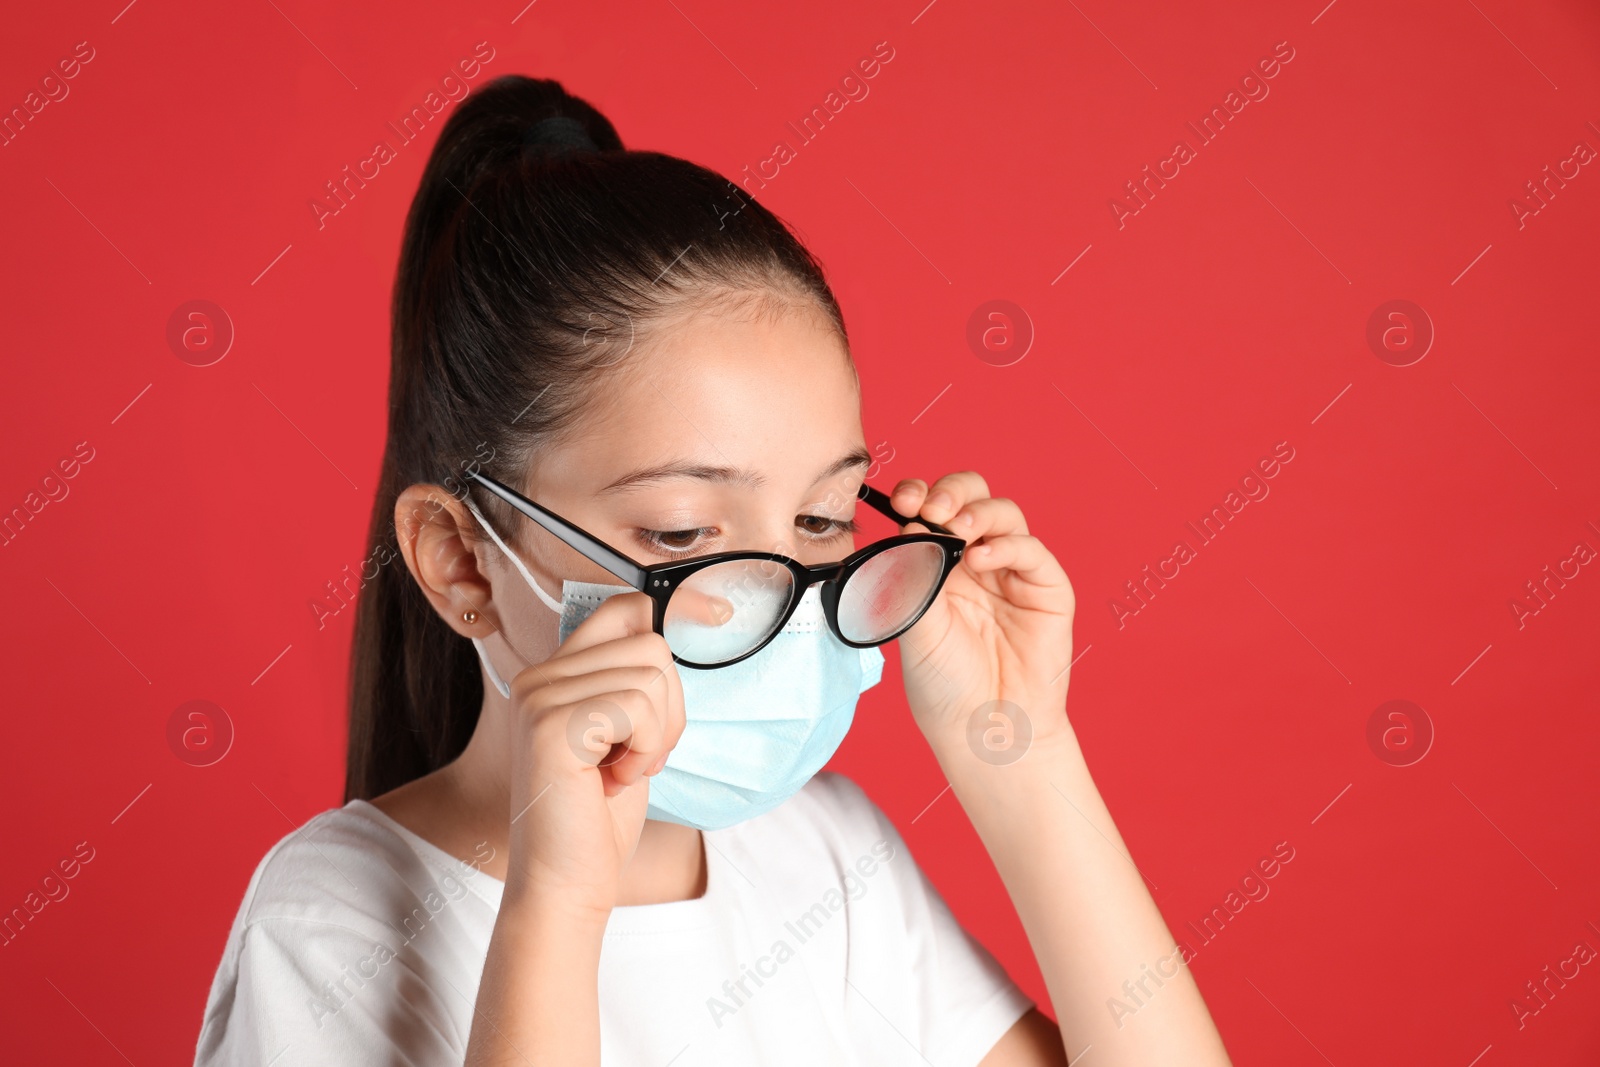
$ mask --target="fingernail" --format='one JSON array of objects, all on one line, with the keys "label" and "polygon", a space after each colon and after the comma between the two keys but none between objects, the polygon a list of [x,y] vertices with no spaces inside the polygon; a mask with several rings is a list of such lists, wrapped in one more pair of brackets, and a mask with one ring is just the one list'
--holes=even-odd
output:
[{"label": "fingernail", "polygon": [[929,498],[924,507],[924,510],[944,510],[949,509],[952,505],[952,501],[949,495],[945,491],[940,491]]}]

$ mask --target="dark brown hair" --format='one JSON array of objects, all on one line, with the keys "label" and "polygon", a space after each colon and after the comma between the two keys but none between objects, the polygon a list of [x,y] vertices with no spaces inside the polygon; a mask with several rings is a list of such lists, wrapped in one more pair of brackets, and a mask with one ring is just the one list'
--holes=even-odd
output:
[{"label": "dark brown hair", "polygon": [[[450,629],[429,604],[396,550],[394,511],[400,493],[413,484],[436,484],[461,496],[463,471],[477,469],[515,486],[540,446],[572,426],[607,375],[615,374],[648,331],[683,313],[753,297],[780,305],[808,304],[826,316],[848,348],[842,316],[819,264],[783,222],[724,177],[693,163],[661,153],[626,150],[608,119],[556,82],[513,75],[492,80],[465,100],[443,126],[406,219],[393,296],[387,439],[370,527],[367,558],[385,560],[359,594],[352,659],[346,799],[375,797],[439,768],[460,755],[475,728],[483,697],[479,663],[470,642]],[[503,529],[516,530],[503,504],[480,493],[474,500]],[[557,116],[574,122],[536,124]]]}]

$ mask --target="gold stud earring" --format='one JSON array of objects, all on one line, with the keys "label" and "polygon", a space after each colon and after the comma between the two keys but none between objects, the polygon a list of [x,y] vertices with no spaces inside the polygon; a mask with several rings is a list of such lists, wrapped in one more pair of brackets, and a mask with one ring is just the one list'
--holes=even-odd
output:
[{"label": "gold stud earring", "polygon": [[463,612],[462,618],[464,623],[470,626],[476,623],[479,617],[478,613],[475,610],[469,609]]}]

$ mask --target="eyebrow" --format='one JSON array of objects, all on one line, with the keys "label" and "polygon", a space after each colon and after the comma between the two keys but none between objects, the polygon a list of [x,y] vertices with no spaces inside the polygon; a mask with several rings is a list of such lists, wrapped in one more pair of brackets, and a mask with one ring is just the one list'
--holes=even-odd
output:
[{"label": "eyebrow", "polygon": [[[686,478],[753,489],[761,487],[766,481],[765,476],[747,469],[675,461],[639,469],[622,476],[601,489],[600,493],[621,492],[671,479]],[[857,467],[869,467],[873,457],[863,448],[856,448],[830,465],[816,477],[817,482]]]}]

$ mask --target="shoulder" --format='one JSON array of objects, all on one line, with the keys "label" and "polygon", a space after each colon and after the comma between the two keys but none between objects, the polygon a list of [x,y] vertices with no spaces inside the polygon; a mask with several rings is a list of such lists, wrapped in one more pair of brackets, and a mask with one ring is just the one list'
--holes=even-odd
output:
[{"label": "shoulder", "polygon": [[783,829],[800,835],[802,821],[829,844],[838,881],[836,887],[801,902],[788,901],[797,928],[809,936],[838,929],[826,920],[832,912],[849,911],[858,919],[847,926],[849,983],[887,1017],[905,1020],[916,1047],[941,1049],[941,1062],[976,1064],[1034,1002],[1016,986],[997,959],[960,924],[890,819],[858,784],[842,774],[823,772],[773,814],[787,811],[794,824]]},{"label": "shoulder", "polygon": [[195,1062],[202,1065],[268,1061],[294,1046],[298,1056],[351,1065],[400,1062],[391,1056],[399,1048],[417,1055],[405,1062],[459,1062],[466,1026],[432,984],[437,975],[454,976],[458,987],[467,980],[463,953],[450,951],[449,938],[418,936],[450,902],[468,893],[443,867],[433,868],[381,816],[358,802],[319,813],[272,845],[257,865],[233,923],[207,999]]},{"label": "shoulder", "polygon": [[405,840],[359,800],[342,807],[323,811],[277,841],[258,863],[247,888],[236,923],[241,934],[261,924],[284,920],[335,927],[370,936],[393,928],[393,916],[411,911],[419,894],[426,892],[439,878]]}]

